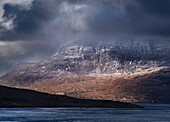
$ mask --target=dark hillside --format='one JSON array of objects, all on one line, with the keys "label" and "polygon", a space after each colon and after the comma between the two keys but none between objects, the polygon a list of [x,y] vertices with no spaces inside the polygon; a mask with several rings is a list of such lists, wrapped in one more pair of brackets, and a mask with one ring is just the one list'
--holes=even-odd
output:
[{"label": "dark hillside", "polygon": [[59,95],[55,95],[44,93],[37,92],[35,91],[20,89],[12,88],[1,86],[0,87],[0,107],[102,107],[121,108],[135,108],[139,107],[139,106],[127,103],[117,102],[111,101],[97,100],[83,99],[79,99],[65,96]]}]

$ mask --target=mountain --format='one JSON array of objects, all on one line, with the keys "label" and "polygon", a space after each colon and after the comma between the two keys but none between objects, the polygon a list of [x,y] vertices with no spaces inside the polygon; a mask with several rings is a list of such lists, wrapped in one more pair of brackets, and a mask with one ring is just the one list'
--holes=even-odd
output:
[{"label": "mountain", "polygon": [[[104,41],[84,40],[76,41],[62,47],[56,54],[40,62],[33,64],[24,64],[16,68],[10,72],[6,74],[0,78],[0,84],[2,85],[25,88],[45,92],[56,94],[64,94],[80,98],[104,99],[111,100],[115,100],[133,102],[170,102],[168,95],[169,91],[170,73],[169,63],[170,59],[170,49],[168,40],[163,42],[150,40],[138,41]],[[160,94],[154,94],[158,92],[159,90]]]},{"label": "mountain", "polygon": [[100,107],[119,108],[142,108],[142,107],[135,105],[127,103],[118,102],[110,101],[105,101],[85,99],[79,99],[65,96],[61,95],[53,95],[45,93],[42,93],[34,91],[21,89],[12,88],[1,86],[0,87],[0,107]]}]

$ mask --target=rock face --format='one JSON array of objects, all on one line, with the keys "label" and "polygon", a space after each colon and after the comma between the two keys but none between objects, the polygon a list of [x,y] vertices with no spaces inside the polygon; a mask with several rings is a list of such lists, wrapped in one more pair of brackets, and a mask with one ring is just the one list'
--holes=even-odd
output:
[{"label": "rock face", "polygon": [[[157,67],[167,63],[168,57],[169,59],[170,50],[167,48],[162,49],[161,45],[159,45],[152,43],[147,42],[147,44],[144,42],[139,43],[131,42],[132,41],[128,42],[111,43],[91,42],[84,42],[79,41],[70,44],[66,46],[61,49],[53,56],[37,64],[32,68],[33,72],[38,73],[36,72],[41,73],[40,72],[48,77],[58,75],[66,75],[70,74],[74,75],[97,74],[104,74],[123,73],[132,72],[140,70],[147,69],[153,67]],[[50,72],[49,74],[45,74],[46,72]]]},{"label": "rock face", "polygon": [[[126,77],[130,74],[132,85],[133,83],[133,79],[139,76],[146,75],[149,77],[152,73],[157,72],[157,78],[155,78],[155,82],[159,76],[159,71],[165,69],[169,71],[170,52],[170,48],[168,42],[162,43],[158,41],[118,41],[120,42],[113,41],[109,42],[109,41],[103,42],[105,41],[94,41],[76,41],[67,45],[62,48],[54,55],[38,63],[21,65],[5,75],[0,78],[0,83],[3,85],[21,87],[25,87],[34,89],[35,84],[39,84],[40,88],[42,82],[47,81],[51,84],[51,82],[58,84],[57,81],[61,84],[65,82],[70,83],[68,79],[74,79],[73,77],[86,77],[85,81],[87,77],[104,77],[107,75],[115,77]],[[56,88],[59,85],[55,85],[57,86],[52,90],[59,92]],[[78,83],[80,80],[79,78],[75,79]],[[37,86],[35,90],[41,91]],[[165,79],[161,79],[161,82],[165,80]],[[170,79],[166,78],[166,81]],[[44,89],[49,89],[45,87]],[[65,88],[65,93],[67,90]],[[106,99],[111,99],[110,97]],[[152,83],[149,84],[152,85]],[[49,90],[46,91],[49,92]]]},{"label": "rock face", "polygon": [[123,73],[132,72],[149,68],[154,67],[162,66],[166,62],[168,57],[170,53],[170,49],[162,49],[159,45],[149,44],[149,41],[146,45],[144,42],[140,43],[130,42],[129,43],[121,42],[117,44],[115,43],[104,43],[86,42],[75,42],[71,44],[64,47],[57,53],[53,56],[46,60],[37,64],[34,68],[35,68],[34,71],[38,72],[42,72],[51,71],[50,75],[54,74],[55,75],[62,75],[71,74],[75,75],[75,74],[79,75],[92,74],[104,74]]}]

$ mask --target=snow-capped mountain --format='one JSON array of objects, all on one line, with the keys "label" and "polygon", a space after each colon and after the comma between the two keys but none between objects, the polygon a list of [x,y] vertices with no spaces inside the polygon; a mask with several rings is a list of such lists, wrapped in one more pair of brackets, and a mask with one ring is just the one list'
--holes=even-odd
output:
[{"label": "snow-capped mountain", "polygon": [[81,41],[76,41],[61,48],[56,54],[49,58],[41,62],[36,64],[33,68],[34,72],[41,72],[43,73],[50,72],[50,75],[59,75],[74,74],[78,75],[93,74],[107,74],[124,73],[133,72],[142,70],[152,68],[163,66],[167,66],[168,65],[170,51],[169,47],[166,47],[163,45],[155,43],[152,41],[146,41],[142,42],[138,41],[136,42],[132,41],[124,42],[123,41],[119,42],[109,42]]}]

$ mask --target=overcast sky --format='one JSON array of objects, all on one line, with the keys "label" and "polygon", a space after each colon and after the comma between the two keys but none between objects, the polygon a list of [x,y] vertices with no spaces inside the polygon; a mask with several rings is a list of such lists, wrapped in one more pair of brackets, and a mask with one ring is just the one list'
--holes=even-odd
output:
[{"label": "overcast sky", "polygon": [[0,75],[8,71],[17,64],[21,62],[33,62],[41,60],[53,54],[64,44],[68,43],[72,41],[77,40],[88,38],[92,38],[97,40],[98,38],[114,40],[143,39],[152,39],[169,40],[170,36],[170,0],[1,0],[0,3]]}]

